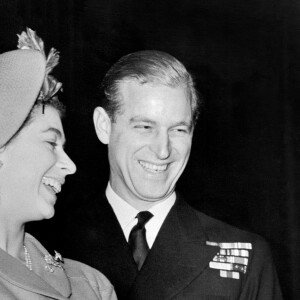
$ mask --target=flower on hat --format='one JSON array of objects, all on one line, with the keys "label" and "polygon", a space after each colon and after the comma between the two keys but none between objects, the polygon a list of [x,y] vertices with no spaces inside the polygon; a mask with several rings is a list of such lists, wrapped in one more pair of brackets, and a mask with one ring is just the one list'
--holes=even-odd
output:
[{"label": "flower on hat", "polygon": [[46,60],[46,68],[44,81],[39,94],[38,99],[44,104],[56,95],[57,91],[62,90],[62,83],[58,81],[51,75],[49,75],[53,69],[59,62],[59,53],[55,48],[51,48],[47,58],[46,57],[43,40],[37,36],[35,31],[31,30],[30,28],[26,28],[26,32],[24,31],[19,35],[17,35],[19,39],[17,48],[22,49],[30,49],[40,51],[44,56]]}]

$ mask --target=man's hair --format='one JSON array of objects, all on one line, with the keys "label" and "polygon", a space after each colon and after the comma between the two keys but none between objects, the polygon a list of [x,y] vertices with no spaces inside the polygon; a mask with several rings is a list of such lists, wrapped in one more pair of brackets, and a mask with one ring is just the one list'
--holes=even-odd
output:
[{"label": "man's hair", "polygon": [[115,122],[117,114],[122,112],[122,104],[119,93],[119,85],[122,81],[132,79],[136,80],[141,84],[149,83],[160,84],[171,87],[186,87],[189,94],[192,112],[193,123],[195,126],[199,113],[199,109],[202,99],[196,90],[194,81],[191,75],[186,69],[182,63],[172,56],[164,52],[151,50],[146,50],[133,53],[124,56],[111,67],[105,76],[101,84],[102,98],[102,106],[106,111],[112,121]]}]

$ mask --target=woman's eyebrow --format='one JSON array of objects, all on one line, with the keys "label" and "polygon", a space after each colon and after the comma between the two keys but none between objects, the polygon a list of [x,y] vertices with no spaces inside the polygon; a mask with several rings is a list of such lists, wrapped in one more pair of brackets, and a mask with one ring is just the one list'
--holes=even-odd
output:
[{"label": "woman's eyebrow", "polygon": [[47,128],[48,129],[41,131],[44,133],[51,132],[55,133],[58,137],[58,138],[63,140],[63,144],[64,146],[66,142],[62,133],[60,130],[54,127],[51,127]]},{"label": "woman's eyebrow", "polygon": [[62,134],[61,131],[54,127],[51,127],[47,128],[48,129],[41,131],[44,133],[49,132],[53,132],[59,136],[59,138],[62,138]]}]

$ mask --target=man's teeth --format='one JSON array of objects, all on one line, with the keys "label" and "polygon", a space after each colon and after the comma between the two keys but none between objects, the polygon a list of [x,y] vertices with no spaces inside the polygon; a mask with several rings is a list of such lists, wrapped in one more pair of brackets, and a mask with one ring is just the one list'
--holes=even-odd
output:
[{"label": "man's teeth", "polygon": [[56,179],[47,177],[43,177],[42,182],[44,184],[52,188],[55,193],[59,193],[61,190],[61,185]]},{"label": "man's teeth", "polygon": [[156,173],[165,171],[167,168],[167,164],[161,165],[157,165],[148,163],[143,161],[139,161],[139,162],[141,166],[149,171],[154,172]]}]

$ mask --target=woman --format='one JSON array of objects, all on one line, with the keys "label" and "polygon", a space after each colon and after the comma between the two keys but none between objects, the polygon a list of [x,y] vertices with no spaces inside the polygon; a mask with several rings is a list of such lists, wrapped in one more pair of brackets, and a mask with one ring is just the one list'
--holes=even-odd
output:
[{"label": "woman", "polygon": [[25,226],[27,222],[51,218],[54,214],[54,207],[57,196],[65,181],[66,176],[76,171],[76,166],[64,151],[65,138],[61,120],[63,108],[56,95],[62,85],[49,74],[58,61],[59,57],[55,49],[51,49],[48,57],[45,56],[43,42],[32,30],[28,29],[19,36],[19,50],[11,51],[0,55],[0,299],[116,299],[114,289],[106,277],[94,269],[78,262],[67,259],[63,260],[57,252],[53,258],[36,239],[25,232]]}]

